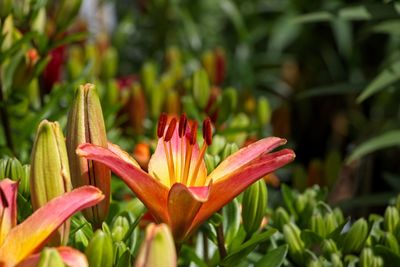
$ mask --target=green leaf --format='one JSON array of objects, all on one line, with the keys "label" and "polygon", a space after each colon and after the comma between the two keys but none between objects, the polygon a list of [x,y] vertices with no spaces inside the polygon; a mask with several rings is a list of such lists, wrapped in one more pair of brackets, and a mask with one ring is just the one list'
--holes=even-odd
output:
[{"label": "green leaf", "polygon": [[288,250],[288,246],[287,244],[276,248],[270,251],[258,261],[255,265],[255,267],[277,267],[281,266],[286,257]]},{"label": "green leaf", "polygon": [[396,254],[386,247],[382,246],[383,245],[378,245],[373,248],[374,253],[375,253],[383,257],[384,259],[385,266],[392,267],[390,266],[395,267],[400,266],[400,256]]},{"label": "green leaf", "polygon": [[335,17],[330,12],[326,11],[320,11],[318,12],[314,12],[298,16],[295,19],[294,17],[294,22],[297,23],[311,23],[329,21],[331,20]]},{"label": "green leaf", "polygon": [[258,234],[253,235],[252,238],[242,244],[237,248],[228,254],[228,255],[221,263],[221,265],[226,266],[231,266],[236,265],[239,261],[244,259],[251,251],[253,251],[258,244],[267,240],[278,230],[271,228],[266,231]]},{"label": "green leaf", "polygon": [[384,133],[378,136],[372,138],[366,141],[360,145],[355,149],[354,150],[346,160],[346,163],[349,163],[355,160],[359,159],[368,154],[376,151],[382,149],[394,146],[399,146],[400,144],[400,130],[393,130]]},{"label": "green leaf", "polygon": [[295,203],[295,199],[293,191],[285,184],[282,184],[281,188],[282,194],[284,201],[290,212],[290,213],[296,217],[297,217],[297,214],[293,204]]},{"label": "green leaf", "polygon": [[386,68],[377,75],[369,84],[357,98],[357,102],[360,103],[362,102],[369,97],[378,92],[399,81],[400,79],[400,61],[396,61],[396,62]]},{"label": "green leaf", "polygon": [[189,260],[189,261],[194,263],[199,267],[206,267],[208,266],[196,253],[193,249],[193,248],[186,245],[183,245],[181,251],[181,257],[182,257]]},{"label": "green leaf", "polygon": [[306,247],[308,247],[311,245],[315,244],[319,244],[325,239],[316,233],[310,230],[307,229],[302,231],[300,236],[303,241],[304,242]]}]

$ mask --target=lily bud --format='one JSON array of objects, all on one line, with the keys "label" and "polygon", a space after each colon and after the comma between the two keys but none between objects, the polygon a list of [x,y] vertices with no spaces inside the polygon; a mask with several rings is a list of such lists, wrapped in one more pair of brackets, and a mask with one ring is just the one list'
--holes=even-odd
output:
[{"label": "lily bud", "polygon": [[115,77],[118,64],[118,54],[115,48],[111,46],[108,46],[101,60],[103,62],[101,70],[102,77],[107,80],[112,78]]},{"label": "lily bud", "polygon": [[334,253],[337,253],[338,251],[335,241],[331,239],[324,239],[322,242],[322,251],[325,256],[325,257],[329,258],[328,256]]},{"label": "lily bud", "polygon": [[166,98],[165,109],[166,113],[171,114],[179,114],[180,112],[180,97],[176,90],[169,90],[167,93]]},{"label": "lily bud", "polygon": [[0,32],[4,37],[4,38],[1,43],[0,50],[1,51],[5,51],[11,47],[13,43],[14,39],[13,35],[14,31],[14,24],[13,17],[12,15],[8,15],[2,23],[1,27],[2,31]]},{"label": "lily bud", "polygon": [[89,266],[104,267],[108,267],[113,266],[113,245],[111,237],[102,231],[103,230],[98,229],[95,233],[90,241],[88,246],[86,249],[85,253],[88,259]]},{"label": "lily bud", "polygon": [[209,80],[207,76],[207,74],[202,68],[194,73],[193,80],[193,95],[195,100],[197,104],[201,109],[205,108],[208,102],[210,95],[211,90],[210,89]]},{"label": "lily bud", "polygon": [[142,134],[144,130],[143,124],[146,118],[147,112],[147,108],[146,99],[143,91],[139,83],[134,83],[131,88],[129,101],[128,102],[128,111],[130,124],[135,134]]},{"label": "lily bud", "polygon": [[399,254],[400,250],[398,242],[395,236],[390,232],[386,233],[385,232],[384,242],[386,247],[387,247],[396,254]]},{"label": "lily bud", "polygon": [[67,143],[68,157],[70,162],[72,179],[72,186],[77,187],[85,185],[92,185],[97,187],[103,192],[105,196],[104,200],[97,205],[83,211],[84,216],[98,228],[105,219],[108,213],[110,201],[110,186],[111,174],[109,169],[100,163],[91,161],[84,158],[78,157],[75,151],[79,144],[89,143],[107,148],[107,140],[103,116],[98,96],[94,85],[90,84],[86,84],[80,87],[76,92],[73,104],[69,113],[67,131]]},{"label": "lily bud", "polygon": [[14,181],[19,181],[18,187],[18,191],[24,196],[29,196],[29,165],[23,165],[15,158],[7,158],[9,159],[4,159],[0,160],[0,179],[7,178],[9,178]]},{"label": "lily bud", "polygon": [[374,260],[374,254],[371,248],[367,247],[365,247],[362,251],[360,257],[360,262],[359,266],[362,267],[368,267],[372,266],[372,264]]},{"label": "lily bud", "polygon": [[275,226],[276,227],[281,231],[282,231],[284,225],[290,222],[290,217],[286,210],[284,208],[280,207],[278,207],[275,212],[273,217]]},{"label": "lily bud", "polygon": [[362,218],[361,218],[354,223],[348,232],[347,232],[343,242],[343,251],[345,254],[358,253],[360,252],[363,247],[364,243],[367,238],[368,234],[368,225],[366,220]]},{"label": "lily bud", "polygon": [[11,0],[0,0],[0,21],[1,21],[8,15],[9,15],[11,10],[13,1]]},{"label": "lily bud", "polygon": [[236,143],[228,143],[225,147],[222,154],[222,159],[220,160],[224,160],[225,159],[232,154],[239,150],[239,149]]},{"label": "lily bud", "polygon": [[334,231],[338,226],[337,220],[335,214],[333,213],[329,213],[324,216],[324,218],[326,234],[327,235]]},{"label": "lily bud", "polygon": [[156,81],[157,77],[157,68],[154,62],[146,62],[143,66],[141,72],[141,80],[145,91],[147,95],[151,95],[151,91]]},{"label": "lily bud", "polygon": [[65,265],[63,262],[61,257],[58,252],[55,248],[46,248],[41,252],[39,260],[37,267],[64,267]]},{"label": "lily bud", "polygon": [[129,222],[127,218],[123,216],[118,216],[114,221],[111,230],[111,234],[114,241],[122,241],[129,230]]},{"label": "lily bud", "polygon": [[32,30],[36,31],[41,34],[43,34],[45,33],[46,19],[46,11],[44,7],[40,8],[37,14],[32,23]]},{"label": "lily bud", "polygon": [[267,207],[268,196],[267,192],[267,188],[264,181],[261,179],[256,182],[247,189],[245,191],[243,195],[242,206],[242,219],[244,228],[248,236],[250,236],[259,229]]},{"label": "lily bud", "polygon": [[209,50],[205,52],[204,52],[202,56],[202,63],[211,81],[214,83],[215,79],[215,57],[213,52]]},{"label": "lily bud", "polygon": [[399,214],[398,210],[394,207],[390,206],[389,205],[386,209],[384,216],[384,223],[383,221],[384,229],[387,231],[391,233],[394,233],[395,230],[397,225],[399,222]]},{"label": "lily bud", "polygon": [[265,97],[261,97],[258,99],[257,110],[257,115],[258,121],[261,127],[262,127],[270,123],[271,117],[272,114],[270,105],[268,99]]},{"label": "lily bud", "polygon": [[330,258],[331,258],[332,267],[343,267],[343,263],[342,261],[339,253],[335,253],[333,254],[332,254]]},{"label": "lily bud", "polygon": [[173,238],[170,230],[166,224],[156,225],[152,223],[146,229],[146,236],[144,241],[141,246],[138,256],[135,263],[135,267],[173,267],[177,266],[177,258]]},{"label": "lily bud", "polygon": [[324,218],[320,215],[322,214],[316,214],[311,217],[310,227],[311,225],[311,230],[319,235],[319,236],[324,237],[326,236],[326,231]]},{"label": "lily bud", "polygon": [[[36,210],[43,206],[52,199],[65,193],[71,191],[71,183],[68,160],[64,137],[58,122],[50,122],[45,120],[40,123],[37,132],[36,137],[31,156],[30,181],[31,200],[33,209]],[[68,241],[70,226],[69,220],[64,223],[52,237],[51,242],[53,245],[66,244]]]},{"label": "lily bud", "polygon": [[283,228],[283,234],[285,239],[289,246],[289,253],[291,254],[292,258],[296,259],[298,262],[302,262],[303,257],[303,253],[305,246],[303,242],[300,237],[300,229],[295,224],[290,222],[290,223],[284,225]]},{"label": "lily bud", "polygon": [[236,109],[238,100],[237,91],[237,90],[231,87],[230,88],[224,89],[222,93],[221,103],[219,106],[219,111],[218,120],[221,122],[225,122],[228,118]]}]

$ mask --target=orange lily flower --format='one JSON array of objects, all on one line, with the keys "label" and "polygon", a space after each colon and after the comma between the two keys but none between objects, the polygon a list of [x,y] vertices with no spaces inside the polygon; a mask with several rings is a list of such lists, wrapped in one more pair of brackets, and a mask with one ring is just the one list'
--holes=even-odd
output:
[{"label": "orange lily flower", "polygon": [[[40,250],[44,246],[51,235],[67,219],[76,212],[96,204],[102,200],[105,196],[97,188],[90,186],[85,186],[74,190],[59,197],[53,199],[45,205],[37,210],[23,222],[17,225],[17,209],[16,200],[18,183],[9,179],[0,180],[0,267],[23,266],[35,266],[39,258],[38,255],[30,255]],[[74,266],[87,266],[86,258],[80,252],[71,248],[59,247],[59,252],[64,261],[68,263],[74,263]]]},{"label": "orange lily flower", "polygon": [[116,145],[109,144],[108,148],[104,148],[90,144],[83,144],[78,147],[77,153],[88,159],[98,161],[106,165],[122,179],[145,205],[156,220],[168,224],[171,229],[176,242],[182,242],[206,220],[212,215],[253,183],[265,175],[285,165],[293,160],[295,155],[291,149],[285,149],[270,153],[273,149],[286,143],[284,139],[273,137],[262,139],[240,150],[227,158],[208,175],[203,158],[207,148],[212,143],[212,128],[210,120],[206,119],[203,124],[203,133],[204,141],[200,149],[196,141],[197,131],[197,122],[193,123],[191,127],[188,126],[186,116],[182,115],[179,120],[172,118],[167,126],[167,117],[164,113],[160,118],[157,133],[159,139],[155,153],[151,157],[148,167],[148,173],[142,170],[137,162]]}]

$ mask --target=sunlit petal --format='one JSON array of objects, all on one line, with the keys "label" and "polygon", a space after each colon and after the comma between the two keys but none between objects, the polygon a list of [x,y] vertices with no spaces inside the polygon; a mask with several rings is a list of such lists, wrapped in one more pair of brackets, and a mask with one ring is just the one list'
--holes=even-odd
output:
[{"label": "sunlit petal", "polygon": [[166,222],[168,218],[166,207],[168,193],[168,189],[158,181],[130,162],[126,160],[126,158],[112,152],[111,150],[90,144],[83,144],[78,147],[77,152],[79,155],[91,160],[94,160],[102,163],[107,166],[120,177],[131,189],[136,195],[146,206],[153,215],[159,220]]},{"label": "sunlit petal", "polygon": [[0,247],[0,262],[6,263],[6,266],[14,266],[41,247],[47,240],[52,233],[68,218],[73,214],[78,211],[96,204],[100,202],[104,197],[100,190],[91,186],[85,186],[74,190],[59,197],[54,198],[45,205],[37,210],[23,222],[12,229],[6,237],[3,243]]},{"label": "sunlit petal", "polygon": [[280,151],[264,155],[257,160],[254,164],[250,164],[243,168],[239,169],[235,172],[228,174],[224,178],[217,181],[211,186],[209,197],[207,202],[202,205],[190,228],[189,232],[194,230],[210,216],[217,211],[261,177],[287,164],[293,160],[295,156],[294,152],[288,148]]},{"label": "sunlit petal", "polygon": [[16,202],[18,186],[18,182],[13,181],[9,179],[5,179],[0,182],[0,187],[2,192],[0,192],[2,195],[0,199],[0,245],[1,245],[6,236],[12,228],[16,225],[17,221],[17,207]]},{"label": "sunlit petal", "polygon": [[231,173],[239,169],[252,161],[263,154],[267,153],[271,151],[277,147],[282,145],[286,143],[285,139],[274,137],[268,137],[251,144],[248,146],[241,149],[227,158],[213,170],[207,178],[208,180],[212,180],[215,182],[224,177],[229,173]]}]

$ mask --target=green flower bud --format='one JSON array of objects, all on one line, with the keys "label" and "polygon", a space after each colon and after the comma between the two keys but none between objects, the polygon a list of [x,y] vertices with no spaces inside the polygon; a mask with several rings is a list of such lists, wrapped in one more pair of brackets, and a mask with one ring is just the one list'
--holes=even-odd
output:
[{"label": "green flower bud", "polygon": [[167,114],[179,114],[180,112],[180,97],[177,91],[173,90],[169,90],[166,94],[166,97],[165,102],[166,100],[165,106],[165,110]]},{"label": "green flower bud", "polygon": [[337,208],[334,208],[333,212],[336,218],[336,221],[338,225],[342,224],[344,221],[344,217],[342,212],[341,209]]},{"label": "green flower bud", "polygon": [[103,78],[107,80],[112,78],[115,77],[118,64],[118,54],[115,48],[111,46],[108,46],[106,50],[101,59],[103,64],[102,63],[101,73]]},{"label": "green flower bud", "polygon": [[306,207],[307,205],[308,200],[306,196],[304,194],[302,195],[298,195],[295,203],[295,207],[298,214],[302,214],[302,213]]},{"label": "green flower bud", "polygon": [[208,174],[209,173],[214,170],[214,169],[218,164],[220,160],[220,159],[218,155],[214,155],[214,156],[207,153],[206,152],[204,159],[206,166]]},{"label": "green flower bud", "polygon": [[19,181],[18,190],[21,194],[25,196],[29,196],[29,169],[30,169],[29,165],[24,165],[24,166],[15,158],[7,158],[9,159],[4,159],[0,160],[0,179],[7,178],[9,178],[15,181]]},{"label": "green flower bud", "polygon": [[61,267],[65,266],[65,265],[62,260],[62,259],[58,252],[55,248],[46,248],[41,252],[39,260],[37,267]]},{"label": "green flower bud", "polygon": [[222,160],[226,159],[229,156],[239,150],[238,146],[236,145],[238,144],[232,143],[227,143],[225,147],[222,154]]},{"label": "green flower bud", "polygon": [[324,237],[326,236],[325,222],[321,214],[315,214],[311,217],[310,226],[311,230],[319,235],[319,236]]},{"label": "green flower bud", "polygon": [[394,207],[392,206],[388,206],[386,209],[384,216],[384,220],[383,225],[384,225],[384,229],[389,232],[394,233],[396,227],[399,222],[399,214],[398,210]]},{"label": "green flower bud", "polygon": [[386,247],[387,247],[396,254],[399,254],[400,252],[400,250],[398,242],[395,236],[391,232],[387,232],[386,234],[385,232],[384,243]]},{"label": "green flower bud", "polygon": [[[52,199],[65,193],[71,191],[71,181],[67,154],[65,140],[59,125],[57,122],[50,122],[45,120],[40,123],[37,132],[36,137],[31,156],[30,182],[31,200],[33,209],[36,210],[43,206]],[[57,234],[52,235],[51,243],[55,245],[66,244],[68,240],[70,225],[69,219],[59,228]]]},{"label": "green flower bud", "polygon": [[150,224],[146,229],[146,237],[144,241],[141,246],[140,250],[135,263],[135,267],[173,267],[177,266],[177,258],[173,238],[171,233],[167,225],[163,224],[158,225]]},{"label": "green flower bud", "polygon": [[257,116],[260,126],[264,126],[270,123],[271,117],[272,114],[270,105],[268,99],[265,97],[261,97],[258,99],[257,110]]},{"label": "green flower bud", "polygon": [[303,254],[305,247],[304,243],[303,242],[300,237],[300,230],[297,226],[296,224],[290,222],[290,223],[284,225],[283,228],[283,234],[285,239],[289,246],[289,254],[290,254],[292,258],[296,260],[296,262],[302,262],[303,260]]},{"label": "green flower bud", "polygon": [[218,120],[221,122],[225,122],[228,118],[236,109],[238,100],[237,91],[236,89],[232,88],[226,88],[228,89],[224,89],[222,94],[221,103],[219,106],[219,111]]},{"label": "green flower bud", "polygon": [[11,11],[13,1],[11,0],[0,0],[0,21],[2,21],[5,17],[9,15]]},{"label": "green flower bud", "polygon": [[104,233],[102,230],[98,229],[95,233],[93,237],[90,241],[88,246],[86,249],[85,253],[88,259],[89,266],[104,267],[109,267],[113,266],[113,245],[111,237]]},{"label": "green flower bud", "polygon": [[284,208],[280,207],[278,207],[275,212],[274,215],[274,221],[275,227],[277,227],[281,232],[282,230],[284,225],[290,222],[290,217],[286,210]]},{"label": "green flower bud", "polygon": [[309,267],[321,267],[323,266],[321,262],[317,259],[314,259],[310,261],[307,265]]},{"label": "green flower bud", "polygon": [[367,247],[363,249],[360,256],[360,267],[368,267],[372,266],[373,260],[374,262],[374,254],[371,248]]},{"label": "green flower bud", "polygon": [[330,234],[332,232],[337,228],[339,224],[337,223],[337,219],[334,213],[328,213],[324,216],[325,226],[325,231],[326,235]]},{"label": "green flower bud", "polygon": [[31,27],[33,31],[37,31],[38,33],[43,34],[45,33],[46,21],[46,11],[44,7],[40,8],[33,21]]},{"label": "green flower bud", "polygon": [[157,118],[160,116],[166,93],[161,87],[158,83],[153,83],[153,84],[150,90],[150,96],[151,94],[150,103],[150,111],[151,115],[153,118]]},{"label": "green flower bud", "polygon": [[267,192],[267,188],[264,181],[261,179],[256,182],[248,188],[247,188],[243,194],[242,205],[242,219],[244,228],[246,231],[248,236],[250,236],[259,229],[267,207],[268,196]]},{"label": "green flower bud", "polygon": [[83,230],[79,229],[74,235],[73,242],[74,247],[82,251],[84,251],[87,247],[89,243],[88,237],[85,234]]},{"label": "green flower bud", "polygon": [[214,135],[213,138],[212,143],[208,148],[208,152],[212,155],[216,155],[218,154],[225,148],[226,144],[226,140],[223,136],[219,135]]},{"label": "green flower bud", "polygon": [[114,241],[122,241],[129,230],[129,222],[127,218],[123,216],[119,216],[117,217],[116,217],[113,223],[111,230],[111,234]]},{"label": "green flower bud", "polygon": [[196,71],[193,76],[193,96],[197,104],[201,109],[205,108],[208,102],[210,95],[210,89],[209,80],[207,74],[204,69],[199,69],[201,70]]},{"label": "green flower bud", "polygon": [[342,261],[339,253],[335,253],[331,255],[330,260],[331,258],[332,267],[343,267],[343,263]]},{"label": "green flower bud", "polygon": [[335,241],[331,239],[324,239],[322,242],[322,249],[323,253],[327,259],[328,258],[330,257],[328,256],[334,253],[338,253],[338,250]]},{"label": "green flower bud", "polygon": [[363,218],[361,218],[354,223],[350,229],[346,234],[343,241],[343,245],[342,249],[345,254],[358,253],[360,252],[364,244],[364,243],[368,236],[368,226],[367,221]]},{"label": "green flower bud", "polygon": [[12,15],[8,15],[2,23],[1,27],[2,31],[0,32],[4,37],[4,38],[1,43],[0,50],[1,51],[5,51],[10,48],[13,44],[14,38],[13,39],[14,28],[13,17]]},{"label": "green flower bud", "polygon": [[67,131],[67,143],[68,157],[70,162],[72,178],[72,183],[74,187],[79,187],[85,185],[92,185],[97,187],[102,191],[105,196],[104,200],[97,205],[83,211],[84,216],[98,228],[107,216],[110,202],[110,186],[111,174],[109,169],[101,163],[96,162],[79,157],[75,152],[78,145],[85,143],[90,143],[107,148],[107,140],[103,116],[100,103],[96,91],[95,86],[91,84],[86,84],[80,87],[76,92],[72,107],[69,113]]},{"label": "green flower bud", "polygon": [[147,95],[151,95],[151,92],[155,83],[157,79],[157,68],[155,63],[153,62],[146,62],[143,66],[141,72],[141,80],[143,84],[144,89]]}]

